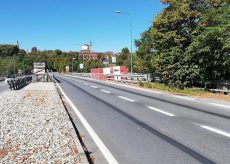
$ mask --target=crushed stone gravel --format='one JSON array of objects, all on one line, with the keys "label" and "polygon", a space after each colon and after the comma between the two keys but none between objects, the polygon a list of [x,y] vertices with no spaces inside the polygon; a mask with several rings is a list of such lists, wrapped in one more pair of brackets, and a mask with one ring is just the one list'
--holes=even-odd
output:
[{"label": "crushed stone gravel", "polygon": [[0,95],[0,163],[52,163],[81,163],[81,160],[69,126],[69,118],[66,112],[55,87],[53,83],[33,83],[20,90],[6,92]]}]

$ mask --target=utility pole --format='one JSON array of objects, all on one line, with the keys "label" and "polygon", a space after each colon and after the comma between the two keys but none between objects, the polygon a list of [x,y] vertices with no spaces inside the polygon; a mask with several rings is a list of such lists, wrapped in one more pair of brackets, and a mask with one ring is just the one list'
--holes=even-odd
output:
[{"label": "utility pole", "polygon": [[126,15],[129,16],[130,26],[130,44],[131,42],[130,49],[130,70],[131,68],[130,73],[130,78],[132,81],[133,77],[133,56],[132,52],[133,44],[133,28],[132,15],[129,13],[124,12],[120,11],[115,11],[115,13],[120,14]]}]

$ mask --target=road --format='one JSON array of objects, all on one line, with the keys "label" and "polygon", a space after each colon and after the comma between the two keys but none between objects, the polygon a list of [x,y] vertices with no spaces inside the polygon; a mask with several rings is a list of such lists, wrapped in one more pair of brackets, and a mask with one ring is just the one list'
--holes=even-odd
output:
[{"label": "road", "polygon": [[104,160],[99,163],[106,163],[114,160],[118,163],[155,163],[159,164],[164,163],[230,163],[230,108],[229,104],[222,104],[200,100],[194,98],[178,96],[159,92],[153,92],[137,89],[130,87],[117,85],[84,78],[55,75],[58,83],[69,99],[85,119],[94,131],[97,136],[102,142],[103,145],[97,144],[98,148],[103,153],[103,149],[112,154]]},{"label": "road", "polygon": [[9,90],[9,86],[7,85],[5,85],[4,81],[0,81],[0,94],[8,90]]}]

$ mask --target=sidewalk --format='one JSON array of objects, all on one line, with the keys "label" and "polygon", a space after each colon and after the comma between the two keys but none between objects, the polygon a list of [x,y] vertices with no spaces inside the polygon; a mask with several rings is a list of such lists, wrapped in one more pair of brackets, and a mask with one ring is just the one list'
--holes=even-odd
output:
[{"label": "sidewalk", "polygon": [[6,92],[0,95],[0,163],[81,163],[81,157],[78,149],[82,149],[72,129],[72,125],[62,103],[53,83],[32,83],[21,90]]}]

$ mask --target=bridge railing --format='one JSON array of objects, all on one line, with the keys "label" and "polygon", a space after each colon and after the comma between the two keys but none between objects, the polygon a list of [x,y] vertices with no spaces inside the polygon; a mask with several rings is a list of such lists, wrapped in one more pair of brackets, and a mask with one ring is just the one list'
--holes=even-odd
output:
[{"label": "bridge railing", "polygon": [[11,90],[17,90],[22,88],[31,82],[32,82],[32,76],[24,76],[26,77],[21,77],[9,80],[8,83],[9,86]]}]

